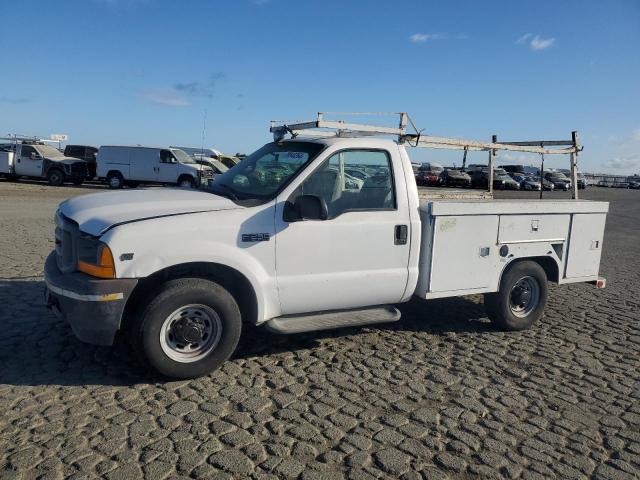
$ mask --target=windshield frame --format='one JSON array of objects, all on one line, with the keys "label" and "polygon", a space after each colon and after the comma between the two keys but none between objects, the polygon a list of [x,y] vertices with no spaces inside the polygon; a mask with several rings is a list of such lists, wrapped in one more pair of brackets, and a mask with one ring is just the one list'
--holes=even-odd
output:
[{"label": "windshield frame", "polygon": [[[304,140],[300,141],[290,140],[282,140],[278,142],[270,142],[264,145],[243,159],[224,173],[216,177],[205,190],[215,194],[220,194],[224,196],[230,196],[233,201],[238,203],[249,202],[253,204],[264,204],[274,199],[318,158],[329,148],[329,145],[311,140]],[[300,150],[300,146],[304,146],[308,155],[307,160],[303,163],[281,184],[272,192],[266,195],[257,194],[247,195],[248,192],[238,191],[224,181],[228,178],[233,176],[245,166],[247,161],[252,162],[252,157],[270,145],[275,145],[281,147],[285,145],[290,147],[290,151],[296,152]],[[314,148],[318,150],[313,152]]]},{"label": "windshield frame", "polygon": [[[177,148],[169,148],[168,150],[171,152],[178,162],[178,163],[185,164],[197,164],[197,163],[192,157],[182,150]],[[181,156],[184,155],[184,157]]]}]

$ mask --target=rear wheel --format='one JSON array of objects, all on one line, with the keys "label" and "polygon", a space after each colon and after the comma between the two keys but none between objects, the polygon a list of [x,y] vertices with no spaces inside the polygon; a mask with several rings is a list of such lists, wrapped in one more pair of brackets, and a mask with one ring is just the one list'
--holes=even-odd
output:
[{"label": "rear wheel", "polygon": [[63,172],[56,168],[49,170],[47,174],[47,179],[49,184],[53,186],[61,186],[64,182],[65,177]]},{"label": "rear wheel", "polygon": [[493,323],[506,330],[517,331],[527,329],[543,316],[545,306],[546,306],[548,290],[546,273],[538,263],[531,261],[522,261],[514,264],[502,275],[499,291],[495,293],[485,294],[484,301],[486,313]]},{"label": "rear wheel", "polygon": [[161,288],[160,292],[149,304],[141,315],[137,315],[130,332],[135,347],[156,371],[166,376],[176,378],[193,378],[207,374],[216,369],[229,358],[235,349],[241,332],[241,316],[239,308],[233,296],[220,285],[211,281],[197,278],[186,278],[169,281]]},{"label": "rear wheel", "polygon": [[124,181],[121,174],[117,172],[110,172],[107,176],[106,180],[107,180],[108,187],[111,189],[119,189],[123,187],[124,185]]}]

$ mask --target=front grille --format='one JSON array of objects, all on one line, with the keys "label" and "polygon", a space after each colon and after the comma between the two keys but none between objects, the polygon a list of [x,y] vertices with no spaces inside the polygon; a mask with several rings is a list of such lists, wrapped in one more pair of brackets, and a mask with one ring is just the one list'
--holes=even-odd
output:
[{"label": "front grille", "polygon": [[78,162],[79,163],[72,163],[71,166],[71,173],[86,176],[87,172],[88,172],[86,163],[82,163]]},{"label": "front grille", "polygon": [[56,223],[55,234],[55,241],[56,261],[59,269],[64,273],[70,272],[76,270],[77,248],[77,243],[79,236],[79,227],[77,223],[67,218],[58,211],[55,218]]}]

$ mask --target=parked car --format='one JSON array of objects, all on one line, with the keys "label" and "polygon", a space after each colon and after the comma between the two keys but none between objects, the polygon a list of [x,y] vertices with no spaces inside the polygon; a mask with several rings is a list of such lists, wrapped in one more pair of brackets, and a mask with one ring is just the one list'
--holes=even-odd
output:
[{"label": "parked car", "polygon": [[565,176],[562,172],[554,171],[548,171],[544,173],[544,178],[553,184],[555,190],[562,190],[566,191],[570,190],[571,186],[571,182],[569,178]]},{"label": "parked car", "polygon": [[634,182],[629,182],[629,188],[632,189],[640,189],[640,181],[632,181]]},{"label": "parked car", "polygon": [[628,182],[614,182],[612,186],[615,188],[630,188],[630,183]]},{"label": "parked car", "polygon": [[207,166],[199,164],[182,150],[168,147],[114,146],[101,146],[97,158],[97,176],[101,179],[105,179],[109,187],[113,189],[121,188],[126,185],[135,186],[140,183],[153,183],[178,185],[182,187],[195,187],[206,183],[213,178],[213,170]]},{"label": "parked car", "polygon": [[508,175],[506,171],[500,168],[494,168],[494,179],[502,180],[504,183],[504,188],[511,190],[520,190],[520,183],[515,181],[510,175]]},{"label": "parked car", "polygon": [[[488,183],[489,171],[488,167],[483,169],[476,169],[471,172],[471,177],[472,187],[477,188],[488,188]],[[496,189],[502,190],[506,189],[506,180],[503,178],[499,178],[494,175],[493,180],[493,188]]]},{"label": "parked car", "polygon": [[532,191],[539,191],[541,188],[541,184],[539,180],[537,180],[532,176],[527,176],[522,174],[516,173],[511,173],[510,175],[514,181],[518,182],[521,190]]},{"label": "parked car", "polygon": [[216,159],[220,159],[223,155],[220,151],[212,148],[185,147],[175,146],[170,146],[170,148],[178,149],[183,151],[193,158],[196,156],[212,158]]},{"label": "parked car", "polygon": [[445,168],[440,176],[442,181],[442,185],[449,187],[471,187],[471,177],[465,172],[461,170],[452,168]]},{"label": "parked car", "polygon": [[578,189],[586,189],[587,187],[587,182],[586,178],[582,172],[577,172],[577,183]]},{"label": "parked car", "polygon": [[418,168],[418,172],[416,176],[416,181],[419,186],[438,186],[442,185],[442,179],[441,174],[445,169],[439,164],[431,162],[427,162],[429,163],[424,163]]},{"label": "parked car", "polygon": [[192,156],[197,164],[208,166],[213,172],[213,176],[219,175],[225,173],[229,168],[219,160],[211,157],[202,157],[198,155]]},{"label": "parked car", "polygon": [[88,171],[88,178],[92,179],[96,177],[96,167],[98,148],[93,146],[83,145],[67,145],[64,150],[64,156],[71,157],[83,160],[86,162]]}]

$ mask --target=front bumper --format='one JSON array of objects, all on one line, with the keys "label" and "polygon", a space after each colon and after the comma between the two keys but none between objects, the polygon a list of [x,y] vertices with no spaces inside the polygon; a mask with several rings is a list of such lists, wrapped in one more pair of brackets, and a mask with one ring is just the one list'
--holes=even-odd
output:
[{"label": "front bumper", "polygon": [[124,309],[127,301],[138,281],[137,279],[100,279],[78,272],[63,274],[59,269],[56,263],[56,255],[53,251],[46,260],[44,273],[46,286],[45,295],[45,301],[48,308],[68,322],[77,338],[83,342],[99,345],[111,345],[120,326]]}]

